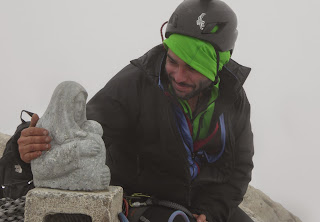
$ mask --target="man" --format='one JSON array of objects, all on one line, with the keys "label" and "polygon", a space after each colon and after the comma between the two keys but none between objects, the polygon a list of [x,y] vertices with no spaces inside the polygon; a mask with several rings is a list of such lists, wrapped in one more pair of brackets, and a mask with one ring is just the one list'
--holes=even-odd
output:
[{"label": "man", "polygon": [[[110,80],[105,87],[96,94],[87,105],[87,118],[96,120],[102,125],[104,132],[103,138],[107,151],[107,163],[111,171],[111,184],[122,186],[128,195],[137,192],[152,196],[157,199],[177,203],[187,208],[198,221],[232,222],[251,221],[238,207],[242,200],[251,177],[253,149],[253,140],[250,121],[250,106],[242,86],[251,69],[239,65],[230,58],[237,36],[237,21],[234,12],[221,0],[185,0],[178,7],[170,18],[166,31],[166,41],[152,49],[143,56],[133,61]],[[51,148],[47,130],[34,127],[38,117],[33,116],[30,128],[23,130],[19,142],[19,150],[22,161],[28,162],[41,155],[41,151]],[[151,221],[162,221],[174,211],[158,207],[150,207],[143,212],[143,216]]]}]

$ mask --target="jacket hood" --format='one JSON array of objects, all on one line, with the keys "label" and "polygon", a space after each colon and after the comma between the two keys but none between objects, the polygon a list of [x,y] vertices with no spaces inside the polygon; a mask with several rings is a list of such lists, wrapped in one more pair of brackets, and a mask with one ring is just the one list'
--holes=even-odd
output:
[{"label": "jacket hood", "polygon": [[149,76],[154,78],[159,77],[159,75],[163,69],[161,68],[163,68],[165,64],[165,60],[167,52],[163,45],[161,44],[146,52],[143,56],[131,61],[131,64],[137,67],[143,71],[143,72]]}]

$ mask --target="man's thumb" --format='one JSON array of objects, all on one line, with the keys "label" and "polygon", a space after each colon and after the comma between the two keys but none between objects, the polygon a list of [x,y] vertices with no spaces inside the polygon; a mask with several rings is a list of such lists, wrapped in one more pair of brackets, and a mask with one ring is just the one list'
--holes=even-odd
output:
[{"label": "man's thumb", "polygon": [[31,122],[29,127],[35,127],[39,119],[39,116],[37,114],[33,114],[32,119],[31,117]]}]

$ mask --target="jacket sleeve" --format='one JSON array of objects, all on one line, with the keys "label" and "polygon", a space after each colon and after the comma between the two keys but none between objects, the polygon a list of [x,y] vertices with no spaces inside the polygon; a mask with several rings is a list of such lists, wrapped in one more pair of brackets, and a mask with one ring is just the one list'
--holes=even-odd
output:
[{"label": "jacket sleeve", "polygon": [[97,121],[102,125],[104,132],[103,137],[111,137],[117,139],[123,139],[123,137],[129,139],[130,135],[130,128],[134,128],[138,117],[139,109],[139,70],[132,65],[128,65],[110,80],[87,104],[87,118]]},{"label": "jacket sleeve", "polygon": [[231,117],[228,123],[231,129],[231,137],[230,142],[233,149],[233,165],[229,174],[229,178],[223,183],[209,182],[200,186],[198,191],[192,204],[194,208],[194,212],[206,214],[208,221],[221,222],[226,222],[231,216],[235,209],[242,201],[251,178],[251,173],[253,166],[252,158],[254,153],[253,137],[250,120],[250,105],[243,89],[242,89],[238,98],[234,105],[233,105]]},{"label": "jacket sleeve", "polygon": [[[135,155],[136,150],[133,149],[135,142],[135,128],[139,113],[139,71],[136,67],[129,65],[122,70],[107,83],[105,87],[98,92],[87,104],[87,118],[99,122],[103,129],[103,137],[102,137],[106,147],[106,163],[109,167],[111,172],[111,184],[121,186],[125,189],[128,188],[130,183],[135,180],[136,168],[132,166],[136,166],[135,159],[130,157]],[[128,177],[124,177],[123,175],[129,175]]]}]

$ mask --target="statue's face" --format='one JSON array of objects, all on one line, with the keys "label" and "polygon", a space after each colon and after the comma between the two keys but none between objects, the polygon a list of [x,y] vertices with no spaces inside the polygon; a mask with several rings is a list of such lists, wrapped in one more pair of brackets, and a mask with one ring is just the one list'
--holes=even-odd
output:
[{"label": "statue's face", "polygon": [[76,122],[80,122],[82,117],[83,111],[84,113],[86,98],[85,100],[85,95],[83,93],[79,93],[75,98],[74,103],[74,118]]}]

